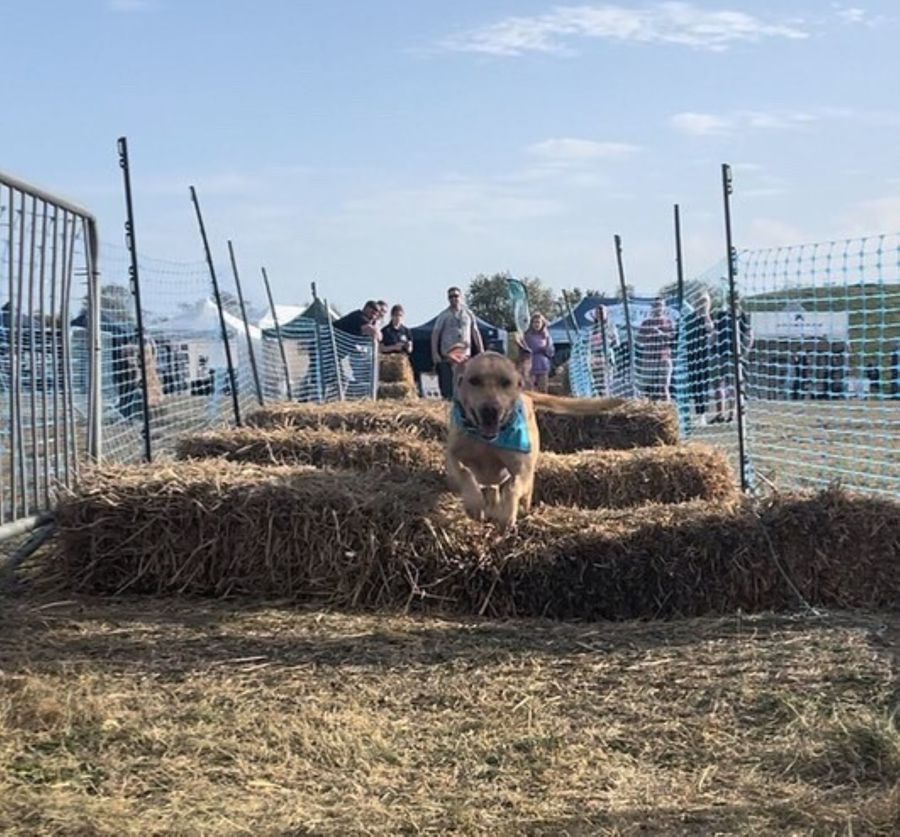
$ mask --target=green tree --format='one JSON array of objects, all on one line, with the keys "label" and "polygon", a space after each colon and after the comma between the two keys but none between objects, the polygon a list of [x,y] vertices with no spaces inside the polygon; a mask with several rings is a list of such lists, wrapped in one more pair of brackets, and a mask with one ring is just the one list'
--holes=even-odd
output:
[{"label": "green tree", "polygon": [[[582,290],[578,285],[570,289],[564,289],[564,293],[568,298],[569,303],[573,308],[583,299],[587,297],[607,297],[606,293],[602,291],[594,289],[586,289]],[[565,300],[561,292],[557,305],[565,307]]]},{"label": "green tree", "polygon": [[[480,273],[470,282],[466,297],[467,306],[479,317],[497,326],[507,329],[515,329],[512,307],[507,290],[507,280],[511,275],[507,272],[490,275]],[[555,295],[552,289],[547,286],[537,277],[526,277],[521,280],[525,285],[528,295],[529,307],[532,312],[540,312],[551,319],[555,309]]]}]

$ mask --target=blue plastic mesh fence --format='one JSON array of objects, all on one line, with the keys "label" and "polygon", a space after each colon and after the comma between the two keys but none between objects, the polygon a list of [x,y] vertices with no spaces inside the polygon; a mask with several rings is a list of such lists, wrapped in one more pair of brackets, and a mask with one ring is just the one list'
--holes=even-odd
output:
[{"label": "blue plastic mesh fence", "polygon": [[[750,483],[759,488],[817,487],[837,481],[849,488],[897,496],[900,485],[898,351],[900,342],[900,280],[898,276],[898,236],[897,235],[739,253],[736,279],[738,323],[746,405],[746,444]],[[684,318],[676,347],[674,385],[684,437],[718,444],[729,451],[737,468],[735,361],[725,260],[686,285]]]},{"label": "blue plastic mesh fence", "polygon": [[298,318],[282,329],[281,339],[285,350],[283,360],[274,328],[267,330],[264,345],[266,396],[269,400],[287,400],[289,381],[292,400],[306,402],[323,402],[341,400],[359,400],[373,397],[373,385],[377,380],[376,355],[372,339],[349,335],[313,319]]},{"label": "blue plastic mesh fence", "polygon": [[[726,262],[722,260],[699,276],[685,283],[683,311],[678,319],[672,371],[672,393],[677,406],[682,436],[725,448],[730,455],[735,469],[739,468],[736,421],[737,397]],[[746,329],[746,318],[742,333],[744,350],[752,345],[752,334]]]},{"label": "blue plastic mesh fence", "polygon": [[752,347],[746,358],[749,450],[759,477],[777,485],[815,486],[838,480],[848,487],[897,496],[900,491],[900,357],[900,236],[894,234],[860,239],[740,253],[738,277],[743,309],[752,331]]},{"label": "blue plastic mesh fence", "polygon": [[[673,361],[676,343],[678,314],[664,305],[654,309],[654,299],[629,299],[628,308],[632,339],[629,343],[625,305],[621,302],[610,302],[587,314],[588,327],[573,333],[569,366],[570,386],[573,394],[582,397],[598,397],[610,395],[620,397],[641,397],[667,401],[673,397]],[[632,355],[631,342],[635,346]]]}]

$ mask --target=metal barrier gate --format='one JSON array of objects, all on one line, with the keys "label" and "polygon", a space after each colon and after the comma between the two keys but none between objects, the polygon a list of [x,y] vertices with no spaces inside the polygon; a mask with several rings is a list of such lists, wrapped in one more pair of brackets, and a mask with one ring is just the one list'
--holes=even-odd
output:
[{"label": "metal barrier gate", "polygon": [[100,449],[99,400],[99,275],[97,269],[98,238],[95,218],[86,210],[0,172],[0,541],[33,528],[52,507],[57,490],[75,484],[82,462],[96,458]]}]

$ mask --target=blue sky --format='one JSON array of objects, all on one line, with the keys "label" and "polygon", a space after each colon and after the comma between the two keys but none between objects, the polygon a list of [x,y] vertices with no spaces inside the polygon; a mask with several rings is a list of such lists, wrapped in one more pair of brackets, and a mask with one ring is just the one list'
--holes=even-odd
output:
[{"label": "blue sky", "polygon": [[719,163],[735,167],[735,243],[752,248],[900,230],[900,103],[898,99],[900,8],[888,1],[860,6],[823,2],[553,3],[524,0],[333,0],[329,2],[206,0],[0,0],[5,73],[0,169],[86,205],[99,217],[102,241],[121,246],[124,205],[115,144],[121,134],[129,139],[140,247],[147,257],[194,262],[203,258],[187,188],[197,186],[218,262],[226,263],[225,240],[232,238],[249,285],[266,264],[279,303],[302,302],[312,279],[343,310],[374,296],[404,303],[411,321],[423,320],[444,304],[445,286],[466,283],[479,271],[539,276],[556,289],[576,285],[612,289],[616,281],[612,234],[622,234],[629,280],[648,292],[673,279],[672,204],[682,205],[687,273],[698,273],[723,256]]}]

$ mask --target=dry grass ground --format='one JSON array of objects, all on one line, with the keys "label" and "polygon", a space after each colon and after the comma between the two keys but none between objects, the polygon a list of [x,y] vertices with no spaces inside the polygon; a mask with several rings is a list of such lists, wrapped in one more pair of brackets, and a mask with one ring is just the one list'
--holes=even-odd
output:
[{"label": "dry grass ground", "polygon": [[[751,401],[748,410],[748,446],[756,470],[766,483],[776,485],[780,490],[820,488],[837,480],[849,488],[895,497],[900,493],[900,446],[896,443],[900,430],[900,401],[823,402],[824,401]],[[731,423],[696,427],[691,438],[720,448],[728,454],[734,467],[738,467],[736,425]]]},{"label": "dry grass ground", "polygon": [[900,734],[897,727],[895,666],[900,617],[872,614],[835,614],[797,619],[766,617],[643,623],[466,622],[306,612],[275,605],[240,608],[229,602],[159,600],[53,602],[21,597],[3,602],[0,629],[0,828],[4,834],[527,834],[531,835],[734,834],[892,834],[900,830]]}]

